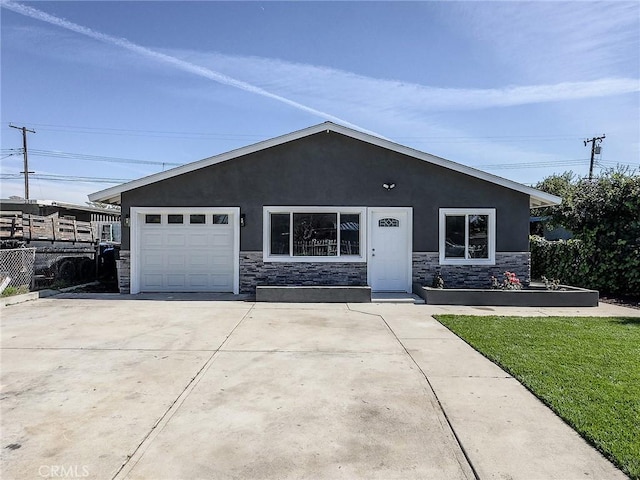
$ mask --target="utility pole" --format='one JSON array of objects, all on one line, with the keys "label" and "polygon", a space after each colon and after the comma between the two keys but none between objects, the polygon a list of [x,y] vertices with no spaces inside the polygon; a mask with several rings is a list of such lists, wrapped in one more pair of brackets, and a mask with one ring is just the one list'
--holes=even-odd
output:
[{"label": "utility pole", "polygon": [[27,132],[36,133],[34,130],[27,129],[26,127],[20,127],[14,126],[10,124],[9,127],[18,129],[22,131],[23,141],[23,146],[24,168],[24,180],[25,184],[24,188],[25,194],[25,200],[29,200],[29,181],[28,177],[29,173],[35,173],[33,172],[29,172],[28,165],[27,135]]},{"label": "utility pole", "polygon": [[605,133],[600,137],[594,137],[590,139],[584,140],[584,146],[587,146],[588,143],[591,143],[591,154],[590,161],[589,178],[590,182],[593,178],[594,157],[596,153],[600,154],[600,145],[606,137]]}]

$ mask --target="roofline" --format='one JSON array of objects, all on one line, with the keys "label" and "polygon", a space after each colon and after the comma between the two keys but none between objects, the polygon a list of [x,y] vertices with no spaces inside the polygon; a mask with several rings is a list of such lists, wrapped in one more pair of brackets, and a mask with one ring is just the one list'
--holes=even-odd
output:
[{"label": "roofline", "polygon": [[223,153],[161,172],[93,193],[88,196],[90,201],[106,203],[120,203],[122,193],[133,189],[213,165],[242,156],[322,132],[334,132],[425,161],[529,195],[531,208],[558,205],[563,200],[559,197],[492,174],[439,157],[366,133],[327,121],[310,127]]}]

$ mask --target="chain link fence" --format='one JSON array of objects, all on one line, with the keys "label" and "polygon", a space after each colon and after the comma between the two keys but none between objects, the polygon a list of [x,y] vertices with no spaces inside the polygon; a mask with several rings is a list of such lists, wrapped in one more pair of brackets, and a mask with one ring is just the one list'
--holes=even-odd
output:
[{"label": "chain link fence", "polygon": [[18,287],[25,286],[30,289],[34,278],[34,265],[36,248],[20,248],[16,249],[0,249],[0,283],[3,291],[7,286]]}]

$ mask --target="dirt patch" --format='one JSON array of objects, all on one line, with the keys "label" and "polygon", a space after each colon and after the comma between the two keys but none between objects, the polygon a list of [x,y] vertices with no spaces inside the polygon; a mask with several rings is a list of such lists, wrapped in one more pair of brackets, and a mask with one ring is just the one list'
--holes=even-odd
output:
[{"label": "dirt patch", "polygon": [[636,309],[640,310],[640,297],[624,296],[619,297],[609,296],[600,296],[600,301],[607,303]]}]

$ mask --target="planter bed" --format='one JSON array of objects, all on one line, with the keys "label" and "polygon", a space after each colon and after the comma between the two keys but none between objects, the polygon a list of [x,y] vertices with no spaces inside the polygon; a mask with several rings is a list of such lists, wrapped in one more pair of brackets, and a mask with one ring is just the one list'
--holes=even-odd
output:
[{"label": "planter bed", "polygon": [[256,291],[256,301],[261,302],[307,303],[366,303],[371,302],[371,288],[367,286],[257,286]]},{"label": "planter bed", "polygon": [[599,295],[598,291],[568,286],[560,286],[561,290],[547,290],[543,285],[533,285],[521,290],[468,289],[438,289],[424,286],[414,283],[413,292],[423,298],[426,304],[439,305],[501,306],[528,307],[593,307],[598,306]]}]

